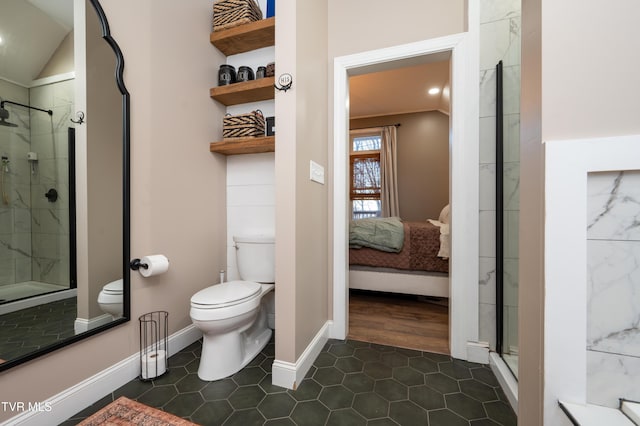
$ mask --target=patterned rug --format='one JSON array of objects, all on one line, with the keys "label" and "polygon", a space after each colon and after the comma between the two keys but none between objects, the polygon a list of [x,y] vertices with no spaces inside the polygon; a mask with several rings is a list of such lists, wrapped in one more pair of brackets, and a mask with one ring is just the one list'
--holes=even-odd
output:
[{"label": "patterned rug", "polygon": [[78,424],[78,426],[125,426],[129,425],[142,426],[198,426],[193,423],[166,412],[147,406],[136,401],[131,400],[125,397],[121,397]]}]

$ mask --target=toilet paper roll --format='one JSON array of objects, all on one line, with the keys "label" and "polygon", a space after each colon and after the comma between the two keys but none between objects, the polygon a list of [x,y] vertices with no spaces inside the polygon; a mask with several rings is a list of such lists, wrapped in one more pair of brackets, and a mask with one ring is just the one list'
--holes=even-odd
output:
[{"label": "toilet paper roll", "polygon": [[148,277],[156,275],[161,274],[167,271],[169,267],[169,260],[163,255],[149,255],[151,256],[146,256],[141,259],[141,263],[147,265],[146,269],[141,267],[139,271],[143,277]]},{"label": "toilet paper roll", "polygon": [[159,376],[165,373],[167,368],[166,357],[166,352],[163,350],[159,350],[157,351],[149,352],[143,355],[141,361],[142,363],[141,368],[142,368],[141,375],[143,379],[151,379]]}]

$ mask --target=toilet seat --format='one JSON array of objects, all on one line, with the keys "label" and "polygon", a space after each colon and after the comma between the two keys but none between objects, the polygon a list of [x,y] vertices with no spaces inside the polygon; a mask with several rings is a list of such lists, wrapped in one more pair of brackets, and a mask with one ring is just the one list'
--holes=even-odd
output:
[{"label": "toilet seat", "polygon": [[211,286],[199,291],[191,297],[191,306],[200,309],[218,309],[237,305],[252,299],[261,294],[262,287],[259,283],[248,281],[232,281]]},{"label": "toilet seat", "polygon": [[123,293],[123,280],[117,280],[107,284],[103,287],[102,291],[104,294],[113,295],[122,295]]},{"label": "toilet seat", "polygon": [[98,303],[102,305],[109,304],[122,304],[123,292],[123,280],[119,279],[111,282],[105,285],[100,292],[98,296]]}]

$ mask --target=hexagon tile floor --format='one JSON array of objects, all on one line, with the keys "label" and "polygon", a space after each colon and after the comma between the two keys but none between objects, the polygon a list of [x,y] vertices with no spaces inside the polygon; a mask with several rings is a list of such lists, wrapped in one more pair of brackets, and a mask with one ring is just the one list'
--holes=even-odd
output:
[{"label": "hexagon tile floor", "polygon": [[348,340],[344,341],[330,340],[318,357],[306,377],[295,391],[271,385],[271,366],[274,359],[274,341],[270,342],[261,353],[245,368],[231,377],[215,382],[201,381],[196,374],[201,350],[200,341],[169,358],[170,373],[152,382],[132,381],[66,421],[62,425],[74,425],[122,395],[150,406],[156,407],[201,425],[301,425],[373,425],[460,426],[517,425],[516,417],[489,366],[452,359],[448,356]]}]

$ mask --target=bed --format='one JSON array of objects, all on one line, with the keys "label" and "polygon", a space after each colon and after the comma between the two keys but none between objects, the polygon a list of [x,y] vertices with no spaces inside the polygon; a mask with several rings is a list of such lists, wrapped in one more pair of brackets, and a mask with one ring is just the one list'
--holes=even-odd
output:
[{"label": "bed", "polygon": [[[393,240],[388,247],[380,247],[380,241],[364,246],[361,238],[354,237],[353,225],[361,226],[363,220],[353,221],[350,230],[349,271],[349,288],[356,289],[439,297],[449,297],[449,251],[448,244],[449,238],[448,205],[438,219],[419,222],[397,221],[394,232],[401,229],[402,241]],[[387,229],[370,230],[371,235],[382,235]],[[367,219],[375,226],[379,226],[376,219]],[[389,218],[379,220],[386,224]]]}]

